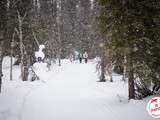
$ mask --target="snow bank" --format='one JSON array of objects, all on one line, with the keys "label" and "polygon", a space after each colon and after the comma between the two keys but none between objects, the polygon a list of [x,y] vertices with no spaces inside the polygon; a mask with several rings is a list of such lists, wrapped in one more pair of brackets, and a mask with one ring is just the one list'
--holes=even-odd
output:
[{"label": "snow bank", "polygon": [[[8,56],[3,58],[3,64],[2,62],[3,66],[3,69],[7,69],[10,68],[11,62],[11,57]],[[13,63],[11,64],[14,64],[16,60],[17,59],[13,57],[13,59],[12,57]]]},{"label": "snow bank", "polygon": [[19,67],[17,66],[14,67],[14,77],[13,81],[8,81],[8,73],[9,69],[4,69],[4,73],[3,90],[1,95],[0,93],[0,120],[154,120],[147,114],[146,106],[148,99],[136,101],[134,100],[128,101],[128,92],[127,94],[128,87],[127,82],[122,82],[120,77],[123,77],[113,73],[113,83],[108,82],[104,83],[97,82],[98,78],[95,68],[96,64],[96,60],[90,60],[88,64],[79,64],[79,62],[70,63],[69,60],[62,60],[62,66],[54,65],[50,72],[44,72],[44,64],[39,65],[37,69],[40,75],[42,74],[44,81],[26,82],[22,82],[19,77],[20,71]]}]

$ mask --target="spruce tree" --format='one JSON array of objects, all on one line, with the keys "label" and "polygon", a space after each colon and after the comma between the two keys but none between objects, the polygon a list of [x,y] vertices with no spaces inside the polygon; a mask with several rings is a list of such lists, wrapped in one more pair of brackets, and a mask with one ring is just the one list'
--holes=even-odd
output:
[{"label": "spruce tree", "polygon": [[[155,81],[155,85],[159,83],[159,73],[157,72],[159,69],[159,53],[155,52],[159,50],[159,40],[160,36],[159,31],[160,26],[158,21],[160,20],[159,8],[160,8],[160,1],[146,0],[141,1],[135,0],[120,0],[122,1],[114,0],[99,0],[100,5],[102,5],[101,16],[99,17],[101,30],[102,32],[107,34],[111,34],[111,38],[110,47],[114,50],[118,57],[114,57],[116,63],[122,60],[123,63],[125,55],[126,56],[127,74],[129,82],[129,99],[141,99],[152,93],[148,90],[150,89],[146,90],[148,84]],[[141,85],[136,81],[140,81],[142,86],[138,86]],[[123,56],[120,56],[117,54],[121,54]],[[146,94],[143,92],[146,91]]]}]

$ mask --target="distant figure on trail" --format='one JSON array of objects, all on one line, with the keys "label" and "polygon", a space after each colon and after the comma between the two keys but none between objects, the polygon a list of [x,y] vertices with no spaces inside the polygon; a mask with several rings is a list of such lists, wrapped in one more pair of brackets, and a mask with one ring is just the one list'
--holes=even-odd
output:
[{"label": "distant figure on trail", "polygon": [[79,57],[79,62],[82,63],[82,61],[83,55],[80,53],[79,52],[78,59]]},{"label": "distant figure on trail", "polygon": [[86,64],[88,61],[88,55],[86,51],[83,55],[83,57],[85,61]]},{"label": "distant figure on trail", "polygon": [[74,55],[72,54],[71,53],[69,57],[71,63],[72,62],[74,61]]}]

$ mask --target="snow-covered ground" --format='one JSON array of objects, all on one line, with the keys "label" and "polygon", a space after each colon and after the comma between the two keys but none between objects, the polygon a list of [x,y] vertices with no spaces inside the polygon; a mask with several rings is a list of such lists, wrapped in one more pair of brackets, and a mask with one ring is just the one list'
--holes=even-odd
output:
[{"label": "snow-covered ground", "polygon": [[62,66],[60,67],[56,65],[52,67],[51,71],[47,72],[46,71],[41,80],[33,82],[24,82],[20,81],[20,71],[19,66],[14,66],[14,77],[13,81],[9,81],[9,66],[9,62],[7,58],[5,63],[4,61],[4,65],[3,72],[4,72],[2,94],[0,94],[0,120],[154,120],[148,114],[146,109],[147,99],[142,101],[133,101],[135,100],[127,101],[127,83],[121,82],[121,76],[114,74],[114,82],[112,83],[108,82],[104,83],[95,82],[99,80],[98,79],[97,74],[95,68],[96,65],[94,59],[87,64],[80,64],[77,62],[71,63],[67,60],[62,60]]}]

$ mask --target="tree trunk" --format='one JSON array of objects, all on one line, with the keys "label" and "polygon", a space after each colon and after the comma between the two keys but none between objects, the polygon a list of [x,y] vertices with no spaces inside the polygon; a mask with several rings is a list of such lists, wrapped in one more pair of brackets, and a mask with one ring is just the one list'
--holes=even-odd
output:
[{"label": "tree trunk", "polygon": [[111,72],[110,78],[110,82],[113,82],[113,79],[112,74]]},{"label": "tree trunk", "polygon": [[127,75],[127,65],[126,67],[127,62],[126,53],[124,53],[124,57],[123,66],[123,76],[122,80],[125,81],[126,81]]},{"label": "tree trunk", "polygon": [[2,80],[3,72],[2,74],[2,69],[3,55],[3,50],[2,45],[3,47],[3,41],[1,41],[0,46],[0,94],[1,92]]},{"label": "tree trunk", "polygon": [[19,13],[18,11],[18,27],[19,31],[18,29],[19,36],[20,44],[21,60],[21,77],[23,81],[27,81],[28,79],[28,74],[27,59],[27,55],[26,51],[24,47],[25,47],[23,43],[23,37],[22,26],[23,22],[22,18]]},{"label": "tree trunk", "polygon": [[2,79],[2,75],[3,77],[2,72],[2,67],[3,55],[4,51],[3,53],[4,50],[3,49],[5,38],[6,27],[6,23],[7,19],[6,21],[7,7],[7,1],[5,0],[0,0],[0,91],[1,93]]},{"label": "tree trunk", "polygon": [[100,81],[98,82],[105,82],[106,81],[105,76],[105,64],[104,59],[106,58],[102,57],[101,60],[100,66],[101,68],[101,72]]},{"label": "tree trunk", "polygon": [[128,63],[128,85],[129,95],[129,99],[135,99],[135,93],[134,80],[134,74],[133,63],[132,52],[133,54],[132,50],[134,49],[130,48],[130,53],[128,54],[130,54],[127,61]]},{"label": "tree trunk", "polygon": [[61,6],[62,1],[60,0],[57,2],[57,8],[58,6],[57,10],[58,9],[57,13],[58,11],[57,16],[57,21],[58,27],[57,25],[58,29],[58,45],[59,43],[58,47],[59,45],[58,50],[58,63],[60,67],[61,65],[61,58],[62,50],[61,46],[62,48],[61,35],[61,11],[62,7],[61,9],[62,5]]},{"label": "tree trunk", "polygon": [[58,63],[60,67],[61,65],[61,48],[59,48],[58,59]]}]

